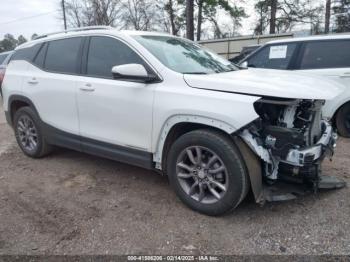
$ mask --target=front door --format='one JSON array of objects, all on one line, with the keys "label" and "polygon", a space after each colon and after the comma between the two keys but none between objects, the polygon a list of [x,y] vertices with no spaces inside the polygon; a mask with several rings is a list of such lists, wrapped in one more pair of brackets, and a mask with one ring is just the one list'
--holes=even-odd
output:
[{"label": "front door", "polygon": [[144,64],[144,62],[136,52],[123,42],[112,37],[102,36],[92,36],[89,40],[88,47],[86,50],[86,67],[83,73],[86,75],[79,78],[78,85],[78,94],[77,99],[78,103],[80,126],[80,134],[82,137],[82,145],[87,147],[93,143],[95,149],[89,149],[98,151],[99,147],[112,150],[120,151],[120,148],[112,147],[113,145],[145,152],[151,150],[152,114],[152,108],[154,96],[154,85],[127,81],[115,80],[112,75],[111,70],[113,66],[118,65],[135,63],[140,64]]}]

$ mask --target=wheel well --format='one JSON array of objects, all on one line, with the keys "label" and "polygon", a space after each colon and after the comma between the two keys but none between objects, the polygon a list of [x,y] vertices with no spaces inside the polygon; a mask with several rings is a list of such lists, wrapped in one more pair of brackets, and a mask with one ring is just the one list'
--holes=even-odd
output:
[{"label": "wheel well", "polygon": [[30,106],[28,103],[20,100],[15,100],[11,102],[10,109],[11,119],[11,123],[13,120],[13,118],[17,110],[23,107]]},{"label": "wheel well", "polygon": [[332,125],[335,127],[336,127],[336,118],[339,111],[339,110],[345,106],[350,105],[350,101],[348,101],[346,102],[340,106],[339,107],[335,112],[331,120]]},{"label": "wheel well", "polygon": [[181,136],[189,132],[200,129],[209,129],[217,131],[225,135],[229,136],[229,134],[218,128],[204,124],[194,123],[182,122],[184,123],[178,123],[173,126],[168,133],[168,134],[164,143],[163,149],[162,152],[162,170],[164,171],[166,170],[165,166],[167,161],[167,156],[172,144]]}]

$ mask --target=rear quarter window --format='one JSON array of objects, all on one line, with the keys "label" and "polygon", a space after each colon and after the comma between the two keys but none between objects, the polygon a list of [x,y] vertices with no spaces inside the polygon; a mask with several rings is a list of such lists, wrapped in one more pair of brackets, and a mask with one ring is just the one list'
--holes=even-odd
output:
[{"label": "rear quarter window", "polygon": [[304,51],[300,63],[300,69],[312,69],[339,68],[350,67],[350,40],[334,40],[332,41],[321,41],[309,42],[305,43]]},{"label": "rear quarter window", "polygon": [[11,58],[11,60],[23,60],[31,62],[34,58],[39,50],[42,44],[43,43],[40,43],[33,46],[25,48],[22,48],[15,51]]}]

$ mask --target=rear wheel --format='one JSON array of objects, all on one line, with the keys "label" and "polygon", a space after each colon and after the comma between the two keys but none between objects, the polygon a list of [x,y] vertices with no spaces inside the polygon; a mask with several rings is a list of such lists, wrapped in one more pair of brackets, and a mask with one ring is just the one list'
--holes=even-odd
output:
[{"label": "rear wheel", "polygon": [[244,162],[237,148],[231,140],[219,132],[208,130],[198,130],[187,133],[174,142],[169,152],[167,167],[170,183],[179,197],[186,205],[199,212],[209,215],[221,215],[234,209],[243,200],[247,193],[249,188],[247,173]]},{"label": "rear wheel", "polygon": [[336,126],[340,135],[348,138],[350,137],[350,103],[348,103],[340,108],[337,114],[336,119]]},{"label": "rear wheel", "polygon": [[16,139],[18,144],[23,152],[27,155],[34,158],[39,158],[44,156],[48,154],[52,149],[50,145],[46,141],[40,128],[39,119],[35,112],[29,107],[22,107],[15,112],[14,119],[14,130]]}]

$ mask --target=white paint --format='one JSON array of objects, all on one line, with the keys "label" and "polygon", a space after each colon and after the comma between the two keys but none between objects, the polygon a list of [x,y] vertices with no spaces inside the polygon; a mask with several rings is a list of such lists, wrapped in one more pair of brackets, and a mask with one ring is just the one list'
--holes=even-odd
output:
[{"label": "white paint", "polygon": [[161,154],[166,136],[174,125],[181,122],[199,123],[218,128],[229,134],[234,132],[258,118],[253,105],[262,96],[285,98],[330,99],[338,95],[341,87],[334,82],[326,79],[306,76],[299,74],[273,70],[241,70],[225,73],[205,75],[185,75],[173,71],[166,67],[131,36],[136,34],[155,35],[162,35],[157,33],[108,30],[91,30],[85,31],[57,34],[22,45],[19,49],[37,43],[50,40],[66,38],[74,36],[101,35],[117,38],[127,44],[149,64],[163,81],[159,83],[147,84],[83,76],[51,73],[42,70],[25,61],[12,61],[8,66],[3,84],[4,104],[5,110],[9,110],[7,100],[11,94],[22,94],[33,101],[43,121],[64,131],[105,142],[140,149],[153,153],[155,161],[159,164],[161,160]]},{"label": "white paint", "polygon": [[249,69],[218,74],[202,75],[185,75],[184,77],[186,82],[193,87],[229,92],[236,92],[248,94],[275,97],[309,99],[323,99],[327,100],[332,99],[342,92],[344,90],[344,86],[334,81],[320,77],[314,77],[294,72],[280,70],[266,69],[261,69],[249,68]]}]

